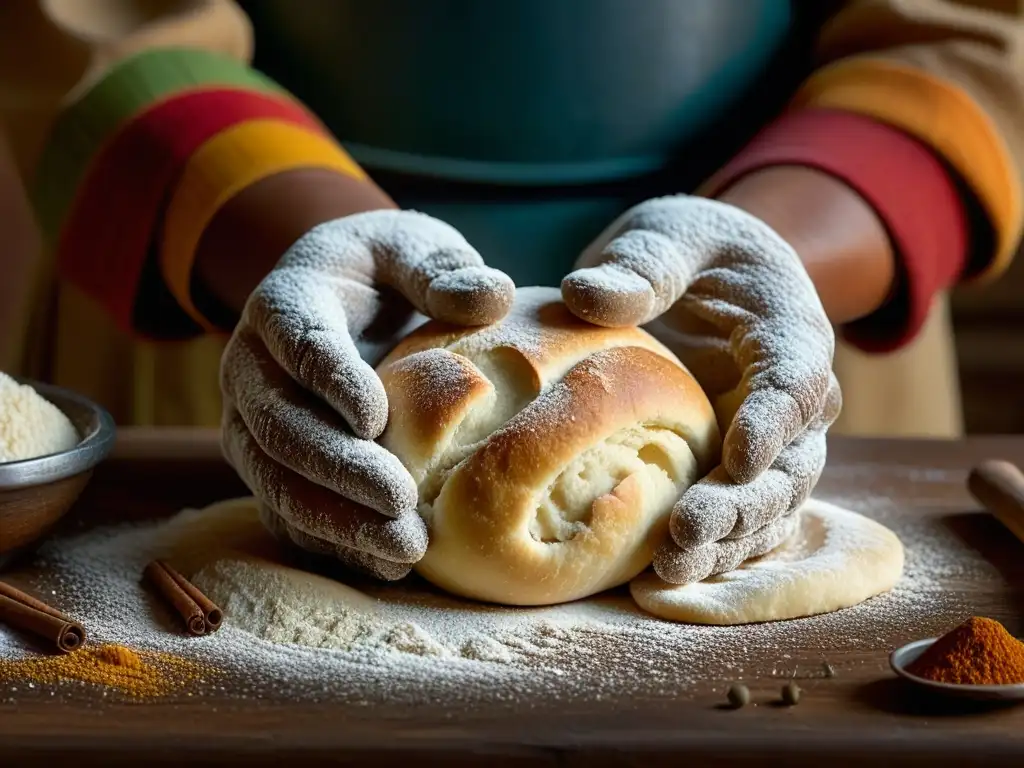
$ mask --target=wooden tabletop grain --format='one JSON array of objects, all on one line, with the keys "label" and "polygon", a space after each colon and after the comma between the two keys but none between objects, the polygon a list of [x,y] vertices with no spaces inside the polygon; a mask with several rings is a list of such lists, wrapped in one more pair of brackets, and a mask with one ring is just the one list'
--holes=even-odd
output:
[{"label": "wooden tabletop grain", "polygon": [[[797,708],[764,705],[736,711],[723,710],[720,681],[684,691],[671,700],[629,696],[543,708],[466,711],[433,703],[402,709],[360,711],[324,703],[206,698],[194,702],[115,704],[98,695],[73,702],[53,703],[36,696],[0,705],[0,765],[280,765],[285,759],[303,765],[471,765],[646,766],[761,766],[1024,766],[1024,708],[965,705],[922,697],[890,674],[885,648],[846,651],[833,660],[844,673],[818,682]],[[957,443],[834,440],[817,496],[846,499],[866,490],[892,500],[901,511],[953,532],[956,546],[984,555],[998,575],[983,580],[966,578],[944,585],[975,612],[1000,619],[1013,631],[1024,635],[1024,546],[972,502],[965,489],[966,472],[981,459],[999,457],[1024,465],[1024,438],[984,438]],[[110,520],[146,518],[245,492],[233,474],[220,460],[215,435],[202,431],[124,430],[114,456],[100,469],[68,526],[87,526]],[[760,669],[748,669],[745,680],[757,696],[780,687],[767,658]],[[927,628],[906,626],[890,639],[893,645],[918,636]],[[935,616],[932,627],[961,617]]]}]

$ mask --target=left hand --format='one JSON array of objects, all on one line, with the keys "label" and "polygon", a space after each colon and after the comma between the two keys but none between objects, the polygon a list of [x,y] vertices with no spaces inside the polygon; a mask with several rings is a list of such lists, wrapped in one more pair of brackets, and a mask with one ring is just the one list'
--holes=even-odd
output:
[{"label": "left hand", "polygon": [[581,257],[578,268],[562,281],[562,295],[570,310],[580,318],[601,326],[643,325],[676,352],[710,397],[725,433],[721,465],[686,491],[671,513],[671,538],[656,555],[653,567],[661,578],[672,583],[690,583],[729,570],[776,547],[796,530],[796,511],[818,482],[826,457],[825,434],[841,409],[841,393],[832,369],[835,335],[813,285],[795,251],[765,223],[732,205],[698,197],[675,196],[650,200],[631,209],[610,226]]},{"label": "left hand", "polygon": [[428,531],[417,511],[417,483],[396,456],[374,441],[384,431],[389,414],[388,397],[372,363],[425,316],[456,325],[481,325],[496,321],[509,310],[515,289],[511,279],[487,265],[457,230],[424,214],[397,210],[364,211],[321,223],[296,240],[252,293],[222,357],[221,380],[224,407],[222,437],[225,455],[261,503],[261,517],[270,531],[306,550],[336,558],[346,566],[388,581],[404,578],[428,548]]}]

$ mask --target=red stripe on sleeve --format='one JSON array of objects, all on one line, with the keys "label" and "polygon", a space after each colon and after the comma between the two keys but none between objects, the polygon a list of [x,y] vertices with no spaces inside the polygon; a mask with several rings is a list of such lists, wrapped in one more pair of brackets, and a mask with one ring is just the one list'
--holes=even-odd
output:
[{"label": "red stripe on sleeve", "polygon": [[859,193],[874,209],[887,230],[898,259],[899,277],[891,300],[877,312],[843,327],[843,337],[866,352],[890,352],[910,342],[923,327],[935,295],[953,286],[965,267],[968,253],[969,229],[965,208],[951,175],[929,148],[897,129],[858,114],[830,110],[808,109],[786,113],[757,136],[743,151],[714,178],[715,189],[722,190],[743,175],[772,166],[793,165],[812,167],[840,179]]},{"label": "red stripe on sleeve", "polygon": [[133,318],[146,263],[171,189],[189,157],[206,141],[232,125],[252,119],[279,119],[321,129],[320,123],[299,102],[264,93],[237,89],[213,89],[185,92],[153,106],[126,125],[97,156],[86,174],[59,240],[57,258],[59,274],[105,306],[122,329],[133,331]]}]

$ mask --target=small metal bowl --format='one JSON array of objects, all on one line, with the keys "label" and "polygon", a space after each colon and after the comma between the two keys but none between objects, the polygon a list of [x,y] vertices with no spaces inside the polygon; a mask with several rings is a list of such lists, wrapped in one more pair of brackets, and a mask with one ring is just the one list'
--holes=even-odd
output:
[{"label": "small metal bowl", "polygon": [[106,410],[82,396],[65,389],[19,378],[18,383],[29,385],[66,415],[79,433],[80,441],[74,448],[50,455],[0,464],[0,570],[31,551],[72,507],[91,478],[93,470],[109,453],[113,446],[116,429],[113,419]]},{"label": "small metal bowl", "polygon": [[896,674],[914,684],[945,695],[979,701],[1001,702],[1024,701],[1024,684],[986,685],[961,684],[937,682],[911,674],[907,669],[936,641],[936,637],[912,642],[897,649],[890,656],[890,666]]}]

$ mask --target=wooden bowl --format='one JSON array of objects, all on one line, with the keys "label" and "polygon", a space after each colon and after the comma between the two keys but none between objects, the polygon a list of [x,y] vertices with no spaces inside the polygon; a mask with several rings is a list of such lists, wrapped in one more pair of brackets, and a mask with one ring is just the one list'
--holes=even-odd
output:
[{"label": "wooden bowl", "polygon": [[18,382],[31,386],[43,397],[58,407],[69,419],[77,430],[81,439],[77,446],[69,450],[45,456],[0,464],[0,570],[33,549],[71,508],[91,478],[94,467],[108,455],[114,443],[115,427],[112,417],[101,407],[80,395],[61,388],[26,380]]}]

